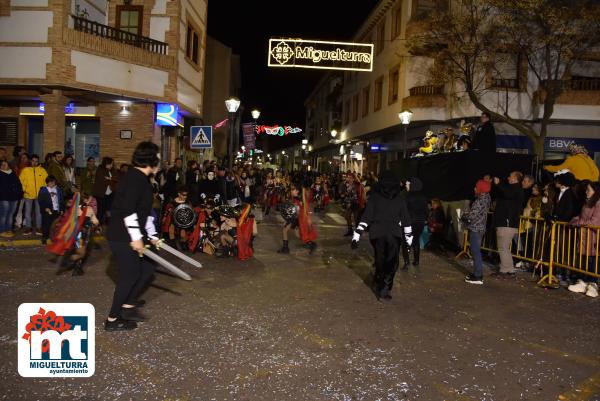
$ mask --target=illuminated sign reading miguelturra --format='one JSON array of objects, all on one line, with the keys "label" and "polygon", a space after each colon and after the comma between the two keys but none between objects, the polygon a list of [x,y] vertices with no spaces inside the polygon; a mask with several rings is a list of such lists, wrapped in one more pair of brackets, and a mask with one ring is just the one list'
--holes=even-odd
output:
[{"label": "illuminated sign reading miguelturra", "polygon": [[269,50],[268,65],[271,67],[291,67],[324,69],[343,70],[372,71],[373,53],[373,44],[350,43],[340,42],[319,41],[296,39],[269,39]]}]

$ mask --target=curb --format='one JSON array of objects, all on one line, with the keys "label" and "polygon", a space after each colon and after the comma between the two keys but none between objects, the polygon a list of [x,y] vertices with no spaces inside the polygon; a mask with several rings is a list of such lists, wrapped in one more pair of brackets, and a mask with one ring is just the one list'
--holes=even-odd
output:
[{"label": "curb", "polygon": [[[0,240],[0,249],[5,248],[32,247],[43,246],[40,239],[20,239],[16,240]],[[99,237],[94,237],[94,241],[99,242],[104,242],[106,241],[105,237],[101,236]],[[51,244],[53,242],[50,240],[48,240],[48,244]]]}]

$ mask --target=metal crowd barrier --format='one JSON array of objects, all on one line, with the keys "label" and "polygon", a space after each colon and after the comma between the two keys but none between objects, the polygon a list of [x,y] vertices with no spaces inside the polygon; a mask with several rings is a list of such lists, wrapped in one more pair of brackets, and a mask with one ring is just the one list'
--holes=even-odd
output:
[{"label": "metal crowd barrier", "polygon": [[[521,216],[518,232],[511,246],[511,253],[514,258],[529,262],[534,264],[534,273],[539,268],[541,278],[538,282],[539,285],[557,287],[559,282],[555,276],[557,272],[564,273],[568,270],[580,275],[600,278],[599,254],[600,256],[600,227],[592,226],[573,226],[565,222],[548,222],[543,219],[525,216]],[[487,229],[482,241],[481,251],[497,252],[496,236],[493,224],[493,216],[489,214]],[[471,258],[470,248],[468,238],[468,231],[465,230],[462,251],[454,258],[457,260],[465,256]],[[547,274],[543,274],[544,269],[547,269]]]}]

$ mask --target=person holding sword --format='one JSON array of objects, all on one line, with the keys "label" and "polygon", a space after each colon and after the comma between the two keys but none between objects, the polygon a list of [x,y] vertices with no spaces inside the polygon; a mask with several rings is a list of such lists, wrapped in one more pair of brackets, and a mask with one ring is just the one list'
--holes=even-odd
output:
[{"label": "person holding sword", "polygon": [[140,142],[135,149],[132,158],[132,168],[123,176],[114,196],[112,213],[107,232],[107,238],[118,267],[118,276],[111,309],[105,322],[105,330],[110,331],[132,330],[138,326],[136,322],[145,320],[144,316],[136,310],[143,305],[143,301],[137,300],[139,295],[154,274],[155,266],[149,259],[140,257],[145,249],[144,239],[149,239],[154,246],[158,240],[156,230],[151,214],[153,199],[153,190],[149,179],[150,175],[157,173],[160,165],[159,147],[151,142]]}]

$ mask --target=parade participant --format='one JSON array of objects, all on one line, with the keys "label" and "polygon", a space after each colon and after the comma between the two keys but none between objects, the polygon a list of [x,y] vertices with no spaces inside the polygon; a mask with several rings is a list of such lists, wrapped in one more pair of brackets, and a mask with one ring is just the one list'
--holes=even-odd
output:
[{"label": "parade participant", "polygon": [[476,198],[471,205],[469,211],[465,213],[461,216],[461,220],[465,223],[469,233],[469,241],[473,262],[474,269],[472,274],[470,274],[465,278],[465,282],[472,284],[483,284],[483,264],[481,252],[481,245],[484,234],[486,230],[487,216],[491,203],[491,198],[489,194],[491,187],[489,181],[478,180],[474,189]]},{"label": "parade participant", "polygon": [[549,172],[556,173],[562,170],[569,170],[574,176],[576,180],[589,180],[594,182],[599,180],[599,170],[593,159],[588,156],[588,150],[583,146],[574,144],[570,144],[568,149],[571,154],[560,165],[554,166],[545,166],[544,169]]},{"label": "parade participant", "polygon": [[317,176],[314,183],[311,188],[311,197],[315,206],[315,212],[319,211],[324,210],[325,206],[325,198],[327,195],[327,191],[325,185],[324,185],[320,176]]},{"label": "parade participant", "polygon": [[173,212],[179,205],[186,204],[191,207],[191,203],[188,199],[188,191],[185,186],[181,186],[177,191],[177,196],[166,204],[164,215],[162,219],[161,230],[162,234],[167,237],[169,241],[179,250],[183,250],[187,248],[186,243],[188,239],[188,231],[185,229],[177,227],[173,219]]},{"label": "parade participant", "polygon": [[491,153],[496,153],[496,135],[494,127],[490,120],[490,116],[487,112],[483,112],[480,118],[481,124],[477,128],[475,132],[473,142],[472,140],[471,148],[482,152]]},{"label": "parade participant", "polygon": [[366,201],[366,197],[363,185],[360,182],[355,174],[350,173],[346,175],[346,181],[345,190],[343,194],[343,206],[345,210],[345,216],[347,224],[347,233],[343,236],[349,236],[353,235],[353,221],[356,227],[363,209],[365,208]]},{"label": "parade participant", "polygon": [[275,180],[271,171],[269,171],[264,182],[264,190],[263,207],[265,211],[265,215],[268,215],[272,206],[276,204]]},{"label": "parade participant", "polygon": [[400,243],[403,237],[409,247],[413,241],[410,218],[406,203],[400,193],[401,189],[399,180],[392,171],[388,170],[383,172],[378,183],[367,202],[365,210],[353,235],[351,247],[355,250],[363,232],[368,229],[370,241],[374,251],[375,267],[374,286],[373,290],[379,300],[390,300],[394,277],[398,266]]},{"label": "parade participant", "polygon": [[250,259],[253,255],[253,239],[257,232],[256,223],[253,215],[250,214],[251,208],[251,204],[245,204],[238,220],[237,232],[238,242],[237,240],[238,252],[238,258],[241,260],[245,260]]},{"label": "parade participant", "polygon": [[208,171],[205,178],[201,182],[199,188],[200,198],[204,200],[214,198],[221,194],[220,193],[216,176],[214,171]]},{"label": "parade participant", "polygon": [[237,238],[237,221],[235,211],[231,206],[227,205],[219,206],[220,222],[220,232],[219,237],[221,245],[221,252],[219,257],[225,257],[234,256],[238,249],[234,246],[235,239]]},{"label": "parade participant", "polygon": [[61,266],[72,270],[72,275],[75,276],[83,275],[83,264],[88,256],[93,228],[99,224],[90,202],[94,199],[89,195],[76,192],[72,198],[67,203],[68,209],[61,219],[58,223],[52,237],[52,244],[47,247],[48,251],[58,256],[66,255],[63,259]]},{"label": "parade participant", "polygon": [[188,243],[189,250],[192,252],[199,250],[205,253],[214,254],[214,246],[211,244],[207,244],[206,238],[210,236],[210,231],[219,228],[213,217],[213,212],[215,208],[215,201],[212,199],[208,199],[202,203],[200,207],[194,209],[198,214],[197,220],[193,230],[189,236]]},{"label": "parade participant", "polygon": [[308,191],[304,187],[301,198],[299,189],[296,185],[292,184],[290,188],[290,192],[291,202],[286,203],[282,208],[282,216],[285,221],[282,233],[283,241],[283,247],[277,251],[278,253],[289,254],[289,229],[296,230],[299,237],[304,244],[308,246],[309,250],[309,255],[313,253],[317,246],[315,242],[317,237],[316,227],[313,224],[310,215],[308,200]]},{"label": "parade participant", "polygon": [[423,185],[420,179],[416,177],[412,177],[405,185],[408,192],[406,196],[407,207],[409,212],[413,234],[415,239],[410,247],[405,243],[402,244],[402,250],[404,262],[403,270],[407,269],[410,262],[409,255],[409,248],[413,252],[413,266],[418,266],[420,258],[420,237],[423,231],[428,215],[428,203],[427,198],[423,192]]},{"label": "parade participant", "polygon": [[[107,237],[111,249],[115,257],[119,271],[119,275],[114,294],[111,309],[104,324],[105,330],[110,331],[135,329],[137,325],[135,321],[141,321],[145,318],[135,309],[141,302],[137,298],[154,273],[154,265],[147,259],[139,256],[144,250],[144,238],[152,237],[156,234],[153,222],[149,217],[152,209],[152,188],[148,176],[157,172],[160,161],[159,147],[151,142],[142,142],[137,145],[132,157],[132,167],[121,180],[121,184],[115,193],[113,205],[113,215],[110,221],[107,233]],[[150,241],[155,245],[158,239],[151,238]]]}]

